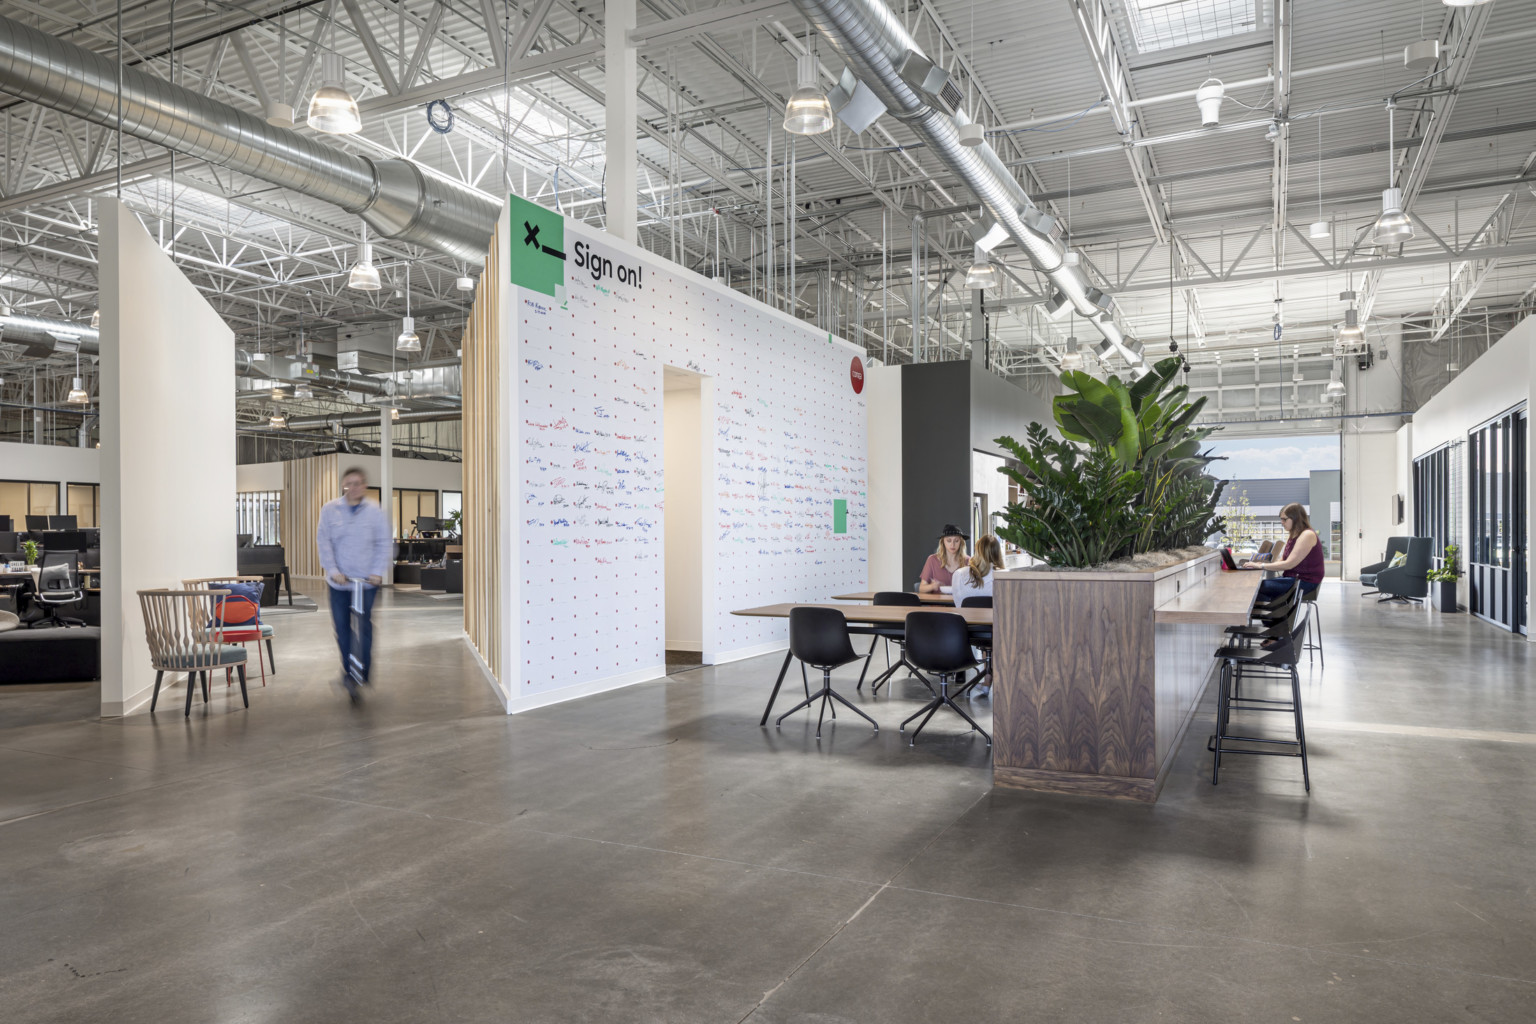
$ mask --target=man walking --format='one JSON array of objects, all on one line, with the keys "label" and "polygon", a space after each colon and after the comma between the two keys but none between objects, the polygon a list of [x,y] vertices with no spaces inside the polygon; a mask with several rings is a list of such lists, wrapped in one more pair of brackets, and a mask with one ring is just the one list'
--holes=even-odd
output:
[{"label": "man walking", "polygon": [[[320,561],[330,589],[330,605],[343,668],[343,682],[354,704],[360,701],[357,685],[348,669],[348,654],[355,655],[360,663],[361,681],[368,684],[371,658],[371,610],[380,584],[393,559],[393,540],[389,523],[379,505],[366,499],[367,479],[363,470],[352,466],[341,475],[342,496],[323,505],[316,534]],[[367,579],[362,595],[363,609],[357,638],[352,635],[352,579]]]}]

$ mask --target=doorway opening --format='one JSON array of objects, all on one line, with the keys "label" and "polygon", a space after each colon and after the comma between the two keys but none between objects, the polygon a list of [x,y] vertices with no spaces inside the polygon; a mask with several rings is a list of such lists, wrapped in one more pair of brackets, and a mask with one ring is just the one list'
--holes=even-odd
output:
[{"label": "doorway opening", "polygon": [[704,648],[707,567],[705,555],[704,448],[711,436],[704,409],[704,376],[672,366],[663,366],[664,571],[665,587],[664,641],[666,669],[669,675],[701,665]]}]

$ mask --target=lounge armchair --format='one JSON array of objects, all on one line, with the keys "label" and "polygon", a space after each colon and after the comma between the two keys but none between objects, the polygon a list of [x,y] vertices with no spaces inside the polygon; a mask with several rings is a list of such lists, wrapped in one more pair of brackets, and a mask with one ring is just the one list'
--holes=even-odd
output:
[{"label": "lounge armchair", "polygon": [[1433,553],[1432,538],[1422,537],[1407,538],[1406,559],[1402,566],[1384,568],[1376,574],[1376,584],[1382,596],[1378,598],[1378,602],[1397,600],[1419,602],[1428,595],[1427,573],[1431,569]]},{"label": "lounge armchair", "polygon": [[[1374,588],[1378,587],[1377,577],[1380,572],[1388,568],[1393,557],[1400,553],[1406,553],[1410,538],[1405,536],[1388,537],[1386,553],[1382,561],[1362,567],[1359,574],[1359,581],[1363,586]],[[1362,592],[1362,596],[1378,593],[1378,589],[1370,589]]]}]

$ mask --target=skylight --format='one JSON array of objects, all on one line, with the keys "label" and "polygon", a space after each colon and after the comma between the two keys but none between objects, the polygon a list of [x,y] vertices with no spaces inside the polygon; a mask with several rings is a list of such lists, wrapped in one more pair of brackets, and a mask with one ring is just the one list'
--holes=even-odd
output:
[{"label": "skylight", "polygon": [[1270,0],[1124,0],[1139,53],[1144,53],[1210,41],[1255,31],[1268,22]]}]

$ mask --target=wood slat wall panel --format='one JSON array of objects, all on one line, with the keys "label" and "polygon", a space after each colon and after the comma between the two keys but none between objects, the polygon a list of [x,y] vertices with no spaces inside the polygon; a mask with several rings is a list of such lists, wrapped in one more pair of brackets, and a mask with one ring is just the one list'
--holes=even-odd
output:
[{"label": "wood slat wall panel", "polygon": [[280,530],[290,574],[296,577],[320,577],[322,573],[315,538],[322,506],[340,493],[337,456],[332,454],[307,459],[284,462],[284,482],[280,514]]},{"label": "wood slat wall panel", "polygon": [[501,369],[500,306],[500,229],[493,236],[462,347],[463,399],[463,455],[464,628],[469,639],[499,683],[503,678],[503,653],[500,649],[500,545],[499,468],[497,449],[501,413],[498,402]]}]

